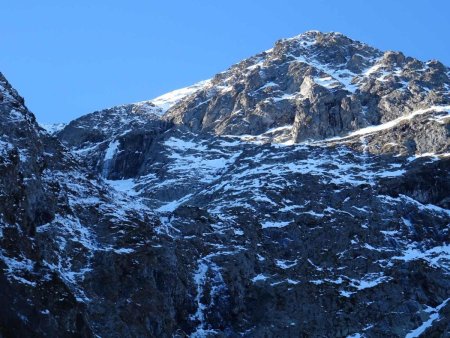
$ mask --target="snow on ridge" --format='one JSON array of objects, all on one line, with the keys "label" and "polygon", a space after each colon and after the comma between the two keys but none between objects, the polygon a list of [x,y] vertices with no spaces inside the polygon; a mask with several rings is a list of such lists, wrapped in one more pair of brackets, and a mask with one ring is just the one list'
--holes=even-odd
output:
[{"label": "snow on ridge", "polygon": [[374,126],[370,126],[365,128],[360,129],[348,135],[348,137],[368,134],[392,128],[401,122],[407,120],[411,120],[414,116],[425,114],[432,111],[442,112],[450,110],[450,105],[445,106],[432,106],[428,108],[424,109],[420,109],[415,111],[410,114],[402,116],[398,118],[382,124]]},{"label": "snow on ridge", "polygon": [[417,260],[424,260],[434,267],[442,268],[446,270],[450,270],[450,245],[444,245],[433,247],[427,250],[421,248],[415,245],[408,245],[403,251],[400,255],[392,257],[392,259],[403,261],[407,262]]},{"label": "snow on ridge", "polygon": [[39,125],[50,134],[52,135],[60,131],[66,127],[67,123],[56,123],[46,124],[40,123]]},{"label": "snow on ridge", "polygon": [[333,81],[340,83],[344,89],[352,93],[354,93],[358,89],[357,85],[352,83],[353,78],[358,75],[347,69],[334,69],[329,65],[323,64],[319,62],[315,59],[310,57],[306,57],[303,55],[297,56],[290,54],[288,56],[292,57],[294,62],[298,62],[305,63],[317,69],[331,77],[331,81],[335,80]]},{"label": "snow on ridge", "polygon": [[234,138],[244,142],[250,142],[256,144],[261,144],[269,142],[273,142],[282,145],[292,145],[293,143],[291,133],[293,126],[291,125],[284,125],[284,126],[272,128],[258,135],[252,135],[248,134],[238,135],[229,134],[221,135],[223,137],[230,138]]},{"label": "snow on ridge", "polygon": [[343,34],[336,32],[322,32],[318,30],[309,30],[307,31],[297,35],[290,38],[285,38],[281,40],[284,41],[295,41],[306,42],[308,46],[314,44],[316,41],[317,36],[322,35],[320,34],[327,35],[343,35]]},{"label": "snow on ridge", "polygon": [[410,120],[419,115],[422,115],[433,111],[438,112],[450,112],[450,104],[445,106],[432,106],[428,108],[416,110],[409,114],[401,116],[393,120],[377,125],[370,126],[363,128],[357,130],[345,136],[339,137],[335,137],[323,140],[316,142],[317,143],[338,141],[345,140],[351,138],[355,136],[361,136],[374,133],[393,128],[403,121]]},{"label": "snow on ridge", "polygon": [[181,100],[186,97],[204,88],[209,84],[210,84],[211,80],[205,80],[197,83],[193,85],[172,91],[157,97],[148,101],[144,101],[135,103],[137,105],[147,103],[151,103],[161,109],[159,114],[162,115]]},{"label": "snow on ridge", "polygon": [[450,298],[445,299],[441,304],[434,308],[430,307],[429,306],[427,310],[424,311],[431,313],[428,320],[422,323],[422,325],[411,331],[404,337],[406,338],[411,338],[418,337],[425,333],[428,328],[432,327],[433,322],[439,319],[440,317],[439,311],[450,301]]}]

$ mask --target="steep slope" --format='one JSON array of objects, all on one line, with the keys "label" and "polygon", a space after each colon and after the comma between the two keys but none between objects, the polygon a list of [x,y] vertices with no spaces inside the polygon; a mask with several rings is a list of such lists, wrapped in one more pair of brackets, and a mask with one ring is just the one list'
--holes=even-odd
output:
[{"label": "steep slope", "polygon": [[[0,74],[1,156],[1,219],[1,281],[2,299],[1,330],[4,335],[28,335],[37,331],[53,333],[62,332],[72,332],[76,330],[87,335],[91,332],[86,324],[81,305],[77,304],[73,294],[68,293],[68,288],[59,276],[55,275],[44,264],[36,265],[41,259],[42,253],[36,242],[37,227],[51,221],[54,216],[57,197],[44,177],[44,172],[54,156],[57,163],[60,159],[57,148],[61,146],[54,140],[46,143],[45,136],[37,125],[34,118],[23,105],[23,100],[9,84],[4,77]],[[58,314],[59,320],[54,316],[56,306],[68,311]],[[54,298],[41,299],[50,294],[61,298],[57,303]],[[48,313],[49,308],[53,314]]]},{"label": "steep slope", "polygon": [[154,231],[160,224],[158,218],[145,206],[123,194],[113,191],[89,172],[55,139],[38,126],[33,115],[25,108],[23,100],[0,74],[0,164],[2,169],[0,173],[0,281],[1,287],[0,334],[6,337],[43,336],[75,337],[148,335],[157,336],[184,326],[186,321],[178,319],[186,308],[193,307],[193,301],[184,281],[188,276],[182,254],[178,263],[177,251],[182,247],[174,247],[173,241],[166,236],[158,236]]},{"label": "steep slope", "polygon": [[[450,104],[449,69],[436,61],[424,63],[397,52],[383,52],[339,34],[312,32],[277,42],[274,48],[243,61],[207,81],[150,101],[107,109],[77,118],[55,134],[62,144],[39,129],[19,98],[14,100],[30,121],[32,131],[24,136],[30,146],[48,148],[33,151],[45,158],[53,153],[42,173],[33,167],[31,180],[52,202],[42,199],[41,212],[28,223],[37,225],[36,235],[21,234],[27,241],[36,242],[44,258],[34,256],[12,244],[11,248],[52,271],[73,296],[68,319],[55,322],[69,325],[80,312],[80,327],[70,328],[83,337],[92,334],[102,336],[221,337],[225,336],[272,337],[304,336],[363,337],[445,336],[450,328],[450,261],[449,250],[450,198],[449,116]],[[23,295],[21,278],[34,282],[27,274],[5,275],[15,294]],[[23,142],[15,136],[7,140],[6,153]],[[12,122],[5,127],[5,135],[24,128]],[[14,113],[8,102],[2,104],[4,116]],[[66,330],[51,322],[53,332]],[[40,326],[21,324],[32,332]],[[3,261],[18,256],[8,251]],[[41,294],[28,285],[28,294]],[[19,220],[14,226],[24,227],[27,221]],[[13,187],[2,196],[14,196]]]}]

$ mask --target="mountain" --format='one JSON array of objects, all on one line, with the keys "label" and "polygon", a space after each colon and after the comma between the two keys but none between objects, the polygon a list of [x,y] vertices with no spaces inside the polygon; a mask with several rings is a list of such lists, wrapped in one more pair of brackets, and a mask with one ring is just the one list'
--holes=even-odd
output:
[{"label": "mountain", "polygon": [[450,194],[450,69],[437,61],[422,62],[398,52],[384,52],[340,34],[310,31],[293,38],[280,40],[271,49],[243,61],[208,80],[148,101],[115,107],[85,115],[63,126],[43,130],[4,76],[0,76],[0,226],[0,282],[2,293],[0,328],[1,336],[212,337],[448,337],[450,326]]}]

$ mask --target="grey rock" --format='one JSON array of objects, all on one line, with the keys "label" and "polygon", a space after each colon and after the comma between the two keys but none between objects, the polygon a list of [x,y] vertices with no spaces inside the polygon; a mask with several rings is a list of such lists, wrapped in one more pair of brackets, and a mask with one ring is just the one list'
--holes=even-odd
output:
[{"label": "grey rock", "polygon": [[0,76],[0,293],[0,334],[4,336],[211,337],[345,337],[353,335],[403,337],[429,320],[432,313],[439,315],[423,336],[448,337],[450,298],[448,245],[450,216],[448,139],[449,69],[436,61],[424,63],[397,52],[383,52],[339,34],[314,32],[278,41],[272,49],[245,60],[206,81],[168,99],[114,107],[83,116],[53,134],[41,129],[17,92]]}]

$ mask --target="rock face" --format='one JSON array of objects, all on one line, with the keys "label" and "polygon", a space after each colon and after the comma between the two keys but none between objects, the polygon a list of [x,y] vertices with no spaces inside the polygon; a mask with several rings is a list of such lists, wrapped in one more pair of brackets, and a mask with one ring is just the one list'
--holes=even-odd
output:
[{"label": "rock face", "polygon": [[0,288],[1,292],[0,329],[1,336],[212,337],[417,337],[448,337],[450,326],[450,254],[450,169],[449,144],[450,70],[437,61],[421,62],[397,52],[383,52],[337,33],[308,32],[293,38],[278,41],[274,48],[243,61],[207,81],[147,101],[93,112],[49,133],[39,126],[16,91],[0,76]]}]

